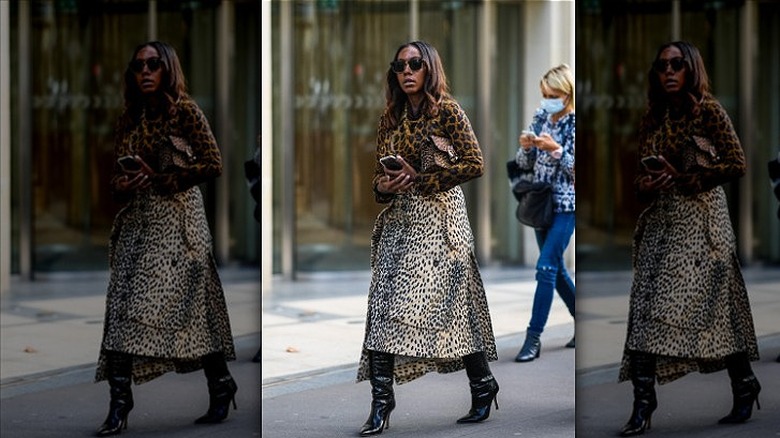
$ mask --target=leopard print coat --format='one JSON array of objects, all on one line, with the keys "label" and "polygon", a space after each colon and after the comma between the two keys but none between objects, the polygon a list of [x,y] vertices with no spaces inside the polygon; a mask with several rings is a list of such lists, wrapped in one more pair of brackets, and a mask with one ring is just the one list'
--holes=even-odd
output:
[{"label": "leopard print coat", "polygon": [[435,170],[420,177],[418,190],[392,197],[390,205],[379,214],[372,234],[371,249],[372,278],[369,291],[364,343],[357,378],[358,382],[370,378],[368,350],[392,353],[396,356],[394,376],[398,384],[409,382],[431,371],[442,373],[458,371],[464,368],[462,356],[483,350],[490,361],[498,360],[488,305],[474,250],[474,244],[463,193],[457,184],[482,174],[481,152],[465,113],[453,102],[446,105],[439,120],[421,119],[414,122],[403,116],[399,129],[407,135],[379,131],[377,157],[384,156],[390,147],[390,139],[395,138],[395,151],[415,165],[419,165],[419,148],[430,132],[448,133],[460,161],[455,170]]},{"label": "leopard print coat", "polygon": [[[641,136],[640,157],[653,154],[661,154],[682,171],[675,188],[657,196],[639,218],[633,240],[633,278],[626,340],[619,381],[629,380],[631,376],[629,350],[657,354],[656,378],[662,385],[695,371],[707,373],[725,369],[724,356],[738,352],[746,352],[751,360],[758,360],[757,345],[749,301],[736,252],[736,240],[729,216],[725,192],[719,184],[744,174],[745,162],[742,148],[725,111],[713,98],[705,101],[699,116],[666,117],[658,128]],[[685,170],[684,158],[693,145],[689,140],[693,134],[708,136],[721,158],[721,163],[709,169]]]},{"label": "leopard print coat", "polygon": [[[115,149],[117,157],[129,154],[138,154],[157,171],[151,188],[129,196],[117,193],[118,198],[128,202],[115,218],[110,237],[109,248],[110,277],[107,294],[103,337],[95,381],[106,379],[106,350],[128,353],[133,357],[132,378],[138,384],[151,380],[167,372],[191,372],[201,368],[200,357],[213,352],[223,352],[227,360],[235,360],[235,353],[226,303],[212,252],[212,242],[200,189],[194,185],[219,175],[221,171],[220,153],[205,116],[192,100],[179,102],[177,116],[171,119],[159,118],[151,121],[142,116],[140,123],[126,130],[117,129]],[[158,157],[170,134],[185,138],[192,148],[196,162],[186,169],[175,167],[164,168]],[[121,175],[117,167],[112,182]]]}]

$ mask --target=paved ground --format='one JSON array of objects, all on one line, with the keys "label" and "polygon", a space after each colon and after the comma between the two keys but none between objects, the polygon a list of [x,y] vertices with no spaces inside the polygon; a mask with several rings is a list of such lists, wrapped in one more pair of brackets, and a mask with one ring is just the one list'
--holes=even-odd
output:
[{"label": "paved ground", "polygon": [[[293,283],[275,280],[263,303],[263,385],[273,385],[288,378],[333,367],[353,366],[359,359],[363,337],[367,298],[370,277],[368,272],[310,276]],[[497,337],[511,336],[518,345],[522,343],[525,329],[529,321],[535,283],[533,269],[486,269],[483,274],[494,330]],[[556,336],[569,337],[575,333],[571,317],[560,299],[555,298],[547,327],[567,326],[563,333]],[[548,328],[541,338],[546,345],[552,329]]]},{"label": "paved ground", "polygon": [[[11,292],[3,295],[0,304],[0,435],[4,438],[74,437],[91,436],[106,417],[109,396],[107,383],[93,384],[95,365],[102,333],[102,323],[107,277],[105,273],[73,273],[46,276],[33,283],[12,282]],[[231,411],[225,424],[214,426],[193,425],[193,420],[204,413],[209,405],[205,378],[201,372],[183,375],[169,374],[146,384],[133,387],[135,406],[129,417],[128,433],[132,436],[159,437],[246,437],[260,435],[260,364],[251,361],[261,344],[259,316],[261,311],[259,277],[257,270],[227,269],[221,272],[239,360],[228,365],[239,387],[236,399],[239,410]]]},{"label": "paved ground", "polygon": [[[718,425],[717,420],[726,415],[731,407],[731,395],[728,376],[725,371],[707,375],[693,374],[657,388],[659,406],[653,417],[651,431],[646,435],[681,438],[740,437],[780,437],[780,363],[775,361],[780,351],[780,269],[753,267],[744,271],[758,338],[761,360],[753,363],[753,369],[763,388],[759,396],[762,409],[754,412],[751,420],[741,425]],[[577,438],[614,436],[627,420],[631,411],[632,387],[629,382],[617,384],[617,373],[625,334],[628,299],[627,291],[631,281],[631,272],[594,273],[578,274],[577,325],[578,348],[577,353],[576,399],[577,413]]]},{"label": "paved ground", "polygon": [[[181,438],[200,437],[228,438],[260,436],[260,393],[259,364],[250,361],[260,341],[259,335],[237,337],[236,343],[239,359],[229,364],[230,370],[239,387],[236,397],[237,410],[231,410],[227,419],[220,425],[194,425],[194,419],[205,413],[208,406],[208,396],[205,377],[200,372],[186,375],[168,374],[146,384],[132,386],[135,405],[128,418],[128,429],[119,436]],[[35,438],[90,437],[105,419],[109,398],[107,383],[92,384],[93,366],[84,368],[66,369],[33,379],[29,378],[25,384],[2,389],[0,435],[4,438]],[[6,394],[6,389],[11,389],[13,394]]]},{"label": "paved ground", "polygon": [[[315,276],[293,283],[274,281],[271,294],[264,299],[263,332],[263,435],[275,437],[308,437],[353,436],[366,417],[370,398],[368,383],[354,384],[355,368],[362,340],[368,272],[349,275]],[[397,388],[399,401],[388,436],[464,436],[481,437],[524,436],[541,437],[574,436],[569,368],[572,351],[562,348],[572,330],[571,320],[559,298],[555,299],[549,325],[543,337],[542,359],[528,364],[516,364],[512,360],[523,339],[530,312],[534,283],[532,269],[487,269],[483,271],[495,331],[499,341],[500,361],[491,365],[502,386],[499,398],[500,409],[483,425],[467,428],[454,424],[453,419],[469,406],[463,372],[445,376],[431,375]],[[762,357],[753,367],[765,389],[761,394],[762,407],[747,424],[729,428],[713,424],[732,407],[726,372],[706,376],[694,375],[658,389],[661,403],[654,420],[655,428],[665,436],[692,437],[727,436],[780,436],[779,404],[780,364],[773,362],[780,350],[780,269],[753,267],[745,270]],[[631,275],[630,271],[578,273],[577,376],[576,437],[614,436],[629,416],[631,399],[631,384],[617,384],[617,366],[622,353]]]},{"label": "paved ground", "polygon": [[[469,412],[470,396],[465,372],[442,375],[432,374],[406,384],[395,386],[397,407],[390,416],[390,427],[381,435],[395,438],[510,437],[534,437],[569,438],[574,436],[575,413],[574,398],[574,350],[562,347],[568,339],[569,327],[560,326],[551,332],[540,359],[530,363],[519,364],[513,361],[518,342],[513,337],[501,339],[499,343],[500,361],[491,363],[491,369],[499,384],[498,409],[493,408],[489,419],[480,424],[464,425],[456,424],[455,420]],[[354,367],[312,376],[296,383],[294,392],[264,385],[262,433],[264,437],[285,438],[316,437],[354,437],[368,416],[370,405],[370,386],[368,382],[354,383]]]},{"label": "paved ground", "polygon": [[[274,278],[271,289],[261,300],[257,273],[231,269],[221,271],[240,359],[230,367],[240,385],[237,408],[224,425],[202,428],[190,424],[208,405],[203,375],[167,375],[146,385],[135,386],[136,402],[127,432],[135,436],[232,436],[311,437],[353,436],[368,415],[369,383],[354,384],[356,364],[360,351],[369,278],[367,272],[312,275],[291,283]],[[386,436],[475,437],[570,437],[575,435],[575,356],[576,360],[576,437],[613,436],[630,413],[630,384],[615,384],[624,335],[630,272],[577,273],[578,292],[577,350],[563,348],[575,329],[561,299],[555,298],[539,361],[519,365],[512,360],[522,342],[530,314],[534,284],[532,269],[486,268],[483,273],[499,348],[500,361],[490,364],[500,384],[499,409],[482,425],[458,425],[453,421],[468,410],[469,398],[465,373],[433,375],[397,387],[398,404]],[[88,436],[104,419],[108,397],[106,385],[91,383],[101,332],[106,278],[104,274],[53,276],[37,283],[14,283],[12,292],[0,299],[0,400],[0,437]],[[713,423],[731,408],[727,374],[693,375],[659,388],[660,406],[653,420],[655,436],[780,436],[780,363],[773,362],[780,350],[780,268],[748,267],[745,271],[763,360],[753,365],[764,388],[760,396],[762,407],[747,424],[734,427],[717,426]],[[263,361],[262,366],[250,361],[262,340]]]}]

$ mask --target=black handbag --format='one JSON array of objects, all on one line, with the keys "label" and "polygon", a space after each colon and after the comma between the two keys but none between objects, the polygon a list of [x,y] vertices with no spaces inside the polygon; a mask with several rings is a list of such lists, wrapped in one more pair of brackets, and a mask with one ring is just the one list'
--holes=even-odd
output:
[{"label": "black handbag", "polygon": [[551,184],[540,182],[534,183],[522,181],[513,186],[513,192],[518,201],[518,205],[515,214],[519,222],[537,229],[548,228],[552,225],[553,219],[553,192]]},{"label": "black handbag", "polygon": [[513,194],[518,201],[518,205],[515,212],[515,216],[520,223],[538,229],[548,228],[552,225],[553,219],[553,190],[550,184],[542,182],[533,183],[533,182],[520,180],[521,171],[514,160],[507,161],[507,168],[508,176],[510,180]]}]

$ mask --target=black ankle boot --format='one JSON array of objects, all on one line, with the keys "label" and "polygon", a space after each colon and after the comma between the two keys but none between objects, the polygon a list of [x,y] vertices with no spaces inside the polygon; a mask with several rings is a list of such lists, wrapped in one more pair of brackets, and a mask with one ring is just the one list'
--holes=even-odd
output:
[{"label": "black ankle boot", "polygon": [[758,399],[758,395],[761,389],[759,382],[753,374],[748,357],[746,353],[737,353],[726,357],[726,363],[728,372],[731,382],[733,397],[733,406],[731,412],[726,416],[719,420],[719,424],[729,424],[742,423],[749,419],[752,415],[752,409],[754,402],[759,410],[760,406]]},{"label": "black ankle boot", "polygon": [[726,416],[719,420],[719,424],[729,424],[742,423],[748,420],[752,415],[753,404],[755,404],[760,411],[760,404],[758,398],[761,387],[755,376],[750,376],[736,382],[732,382],[733,402],[733,406],[731,412]]},{"label": "black ankle boot", "polygon": [[457,420],[458,423],[474,423],[483,421],[488,418],[490,414],[491,405],[494,401],[498,410],[497,395],[499,388],[497,382],[490,372],[489,366],[484,352],[479,352],[468,355],[463,358],[469,380],[472,402],[471,409],[467,415]]},{"label": "black ankle boot", "polygon": [[369,352],[370,381],[372,388],[372,400],[370,413],[368,418],[360,430],[360,436],[368,436],[382,433],[385,428],[389,428],[389,418],[390,414],[395,407],[393,384],[394,354],[372,351]]},{"label": "black ankle boot", "polygon": [[651,420],[652,414],[657,407],[657,400],[654,388],[655,374],[655,356],[647,353],[632,352],[630,357],[632,382],[634,389],[634,395],[633,410],[629,419],[620,432],[620,436],[626,437],[640,435],[651,428]]},{"label": "black ankle boot", "polygon": [[235,395],[237,391],[237,385],[229,374],[213,381],[208,381],[209,399],[209,407],[207,413],[195,420],[195,424],[212,424],[221,422],[227,418],[231,401],[235,410],[237,408],[235,400]]},{"label": "black ankle boot", "polygon": [[108,414],[104,422],[96,432],[96,436],[102,437],[116,435],[120,433],[122,429],[127,429],[129,412],[133,409],[134,404],[131,387],[132,380],[131,375],[132,360],[131,356],[122,353],[106,352],[108,378],[107,378],[110,388],[110,401]]},{"label": "black ankle boot", "polygon": [[540,334],[528,331],[523,345],[515,359],[516,362],[528,362],[540,357],[541,342],[540,341]]},{"label": "black ankle boot", "polygon": [[195,424],[212,424],[221,422],[227,418],[231,401],[235,410],[237,407],[235,400],[235,395],[237,391],[237,384],[231,376],[223,353],[217,352],[202,357],[201,360],[208,384],[209,400],[209,407],[207,413],[195,420]]}]

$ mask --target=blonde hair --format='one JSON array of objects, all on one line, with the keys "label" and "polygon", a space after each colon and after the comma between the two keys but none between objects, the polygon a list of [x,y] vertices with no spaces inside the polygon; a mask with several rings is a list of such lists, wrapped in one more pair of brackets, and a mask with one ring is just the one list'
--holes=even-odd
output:
[{"label": "blonde hair", "polygon": [[570,67],[564,63],[552,68],[542,76],[540,83],[541,87],[563,92],[570,98],[567,106],[574,110],[575,106],[574,79]]}]

